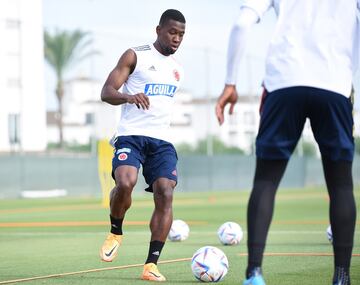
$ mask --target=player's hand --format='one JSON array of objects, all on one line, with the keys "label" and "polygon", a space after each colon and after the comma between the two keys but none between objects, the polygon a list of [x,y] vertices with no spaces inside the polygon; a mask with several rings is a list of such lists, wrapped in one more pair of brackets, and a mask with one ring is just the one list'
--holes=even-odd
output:
[{"label": "player's hand", "polygon": [[134,104],[140,109],[141,107],[144,111],[145,110],[149,109],[150,104],[149,97],[147,96],[143,93],[138,93],[134,95],[128,95],[127,99],[127,103]]},{"label": "player's hand", "polygon": [[238,96],[235,85],[225,85],[225,86],[222,93],[218,99],[216,106],[215,113],[216,111],[216,116],[220,125],[222,125],[224,121],[224,112],[225,106],[229,103],[230,103],[230,107],[229,112],[230,116],[233,113],[234,107],[237,101],[238,97]]}]

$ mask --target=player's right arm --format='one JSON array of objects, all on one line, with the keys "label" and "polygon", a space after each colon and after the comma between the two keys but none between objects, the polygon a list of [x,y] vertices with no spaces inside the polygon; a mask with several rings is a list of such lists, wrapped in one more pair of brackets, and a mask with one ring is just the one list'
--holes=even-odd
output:
[{"label": "player's right arm", "polygon": [[238,76],[238,70],[245,52],[246,45],[250,29],[255,23],[259,22],[262,16],[267,10],[271,8],[273,4],[273,0],[245,0],[241,7],[240,12],[232,28],[228,44],[227,59],[227,66],[225,84],[224,88],[218,99],[216,106],[216,116],[220,125],[224,123],[224,111],[227,104],[230,104],[229,114],[233,114],[234,107],[237,101],[238,97],[236,89],[236,83]]},{"label": "player's right arm", "polygon": [[150,104],[148,96],[143,93],[139,93],[132,95],[124,93],[118,91],[128,78],[130,74],[134,71],[137,61],[137,57],[135,53],[132,49],[128,49],[120,58],[116,66],[110,73],[102,89],[101,94],[101,100],[108,103],[112,105],[120,105],[125,103],[136,104],[138,108],[148,109]]},{"label": "player's right arm", "polygon": [[245,7],[246,8],[242,8],[236,21],[232,28],[230,36],[228,45],[227,58],[227,69],[226,74],[225,85],[223,90],[217,102],[215,110],[216,116],[220,125],[222,125],[224,121],[224,111],[227,104],[230,104],[229,114],[232,114],[236,103],[238,98],[238,95],[236,89],[236,81],[238,74],[238,68],[240,64],[244,54],[248,36],[251,26],[257,22],[259,17],[258,16],[253,9]]}]

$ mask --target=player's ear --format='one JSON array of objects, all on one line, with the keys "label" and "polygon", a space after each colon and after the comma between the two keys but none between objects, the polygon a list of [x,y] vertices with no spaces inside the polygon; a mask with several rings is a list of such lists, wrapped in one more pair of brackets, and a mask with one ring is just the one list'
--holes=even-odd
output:
[{"label": "player's ear", "polygon": [[159,37],[161,27],[160,26],[159,24],[156,28],[156,32]]}]

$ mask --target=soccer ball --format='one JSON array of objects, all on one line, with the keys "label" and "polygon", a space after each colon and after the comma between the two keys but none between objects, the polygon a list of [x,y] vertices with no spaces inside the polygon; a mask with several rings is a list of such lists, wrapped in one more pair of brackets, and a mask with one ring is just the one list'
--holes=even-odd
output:
[{"label": "soccer ball", "polygon": [[224,278],[228,271],[229,266],[227,258],[223,251],[215,247],[211,246],[204,246],[197,250],[194,254],[191,261],[191,268],[194,275],[196,279],[200,281],[207,282],[216,282],[220,281]]},{"label": "soccer ball", "polygon": [[331,226],[330,224],[327,228],[326,233],[328,239],[331,244],[333,242],[333,238]]},{"label": "soccer ball", "polygon": [[189,235],[189,227],[185,221],[177,219],[179,220],[174,220],[172,223],[171,228],[168,235],[168,239],[172,241],[182,241],[187,239]]},{"label": "soccer ball", "polygon": [[223,245],[235,245],[239,244],[243,237],[243,232],[241,226],[234,222],[226,222],[220,226],[217,232],[219,239]]}]

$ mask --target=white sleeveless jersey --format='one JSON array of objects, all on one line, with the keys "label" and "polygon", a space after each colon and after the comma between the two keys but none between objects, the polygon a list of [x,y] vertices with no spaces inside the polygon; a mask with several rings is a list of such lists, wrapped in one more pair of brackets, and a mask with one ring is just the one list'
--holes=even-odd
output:
[{"label": "white sleeveless jersey", "polygon": [[158,52],[152,44],[132,48],[135,52],[137,57],[137,61],[135,69],[124,84],[122,92],[131,95],[139,93],[144,93],[149,97],[150,105],[148,110],[139,109],[135,104],[130,104],[126,103],[121,105],[121,116],[117,131],[117,136],[138,135],[146,136],[168,141],[168,130],[170,123],[174,100],[174,96],[183,78],[183,69],[175,60],[172,56],[165,56]]}]

